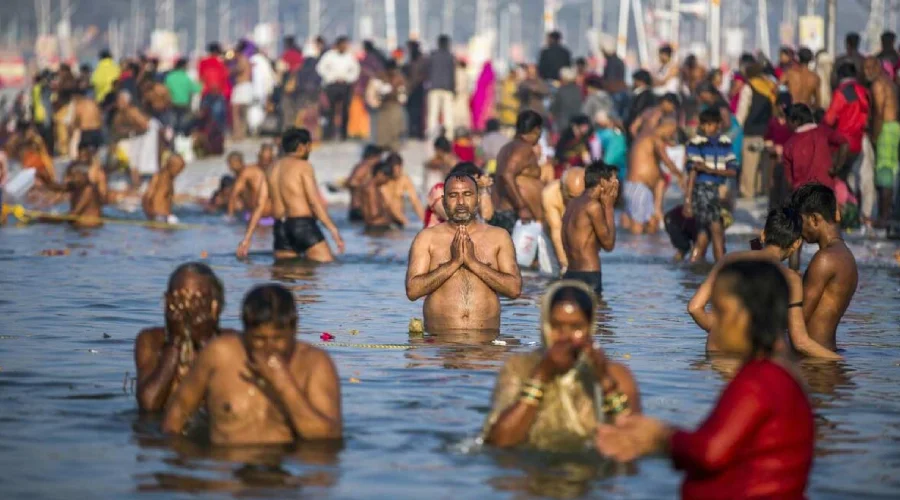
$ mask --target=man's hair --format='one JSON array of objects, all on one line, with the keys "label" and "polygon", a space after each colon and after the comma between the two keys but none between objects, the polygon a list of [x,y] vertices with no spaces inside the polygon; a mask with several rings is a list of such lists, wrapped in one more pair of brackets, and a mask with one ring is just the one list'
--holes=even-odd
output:
[{"label": "man's hair", "polygon": [[548,34],[548,38],[552,41],[557,43],[561,41],[562,40],[562,36],[561,32],[555,30],[549,33]]},{"label": "man's hair", "polygon": [[482,171],[478,166],[471,162],[460,162],[454,166],[450,173],[460,173],[465,175],[474,179],[483,175]]},{"label": "man's hair", "polygon": [[376,163],[373,169],[373,177],[379,174],[384,174],[388,178],[393,178],[394,164],[385,159]]},{"label": "man's hair", "polygon": [[603,89],[604,81],[602,77],[598,75],[589,75],[585,80],[585,84],[588,88],[597,89]]},{"label": "man's hair", "polygon": [[771,355],[778,341],[787,329],[788,318],[787,309],[789,298],[789,290],[786,278],[778,265],[765,261],[739,261],[725,265],[719,272],[717,281],[722,281],[728,288],[729,292],[738,298],[744,308],[749,312],[750,320],[749,330],[752,355]]},{"label": "man's hair", "polygon": [[452,145],[450,141],[445,136],[441,136],[436,138],[433,144],[434,149],[438,151],[447,152],[452,152]]},{"label": "man's hair", "polygon": [[584,176],[585,190],[589,190],[592,189],[600,184],[601,180],[608,180],[616,177],[618,172],[617,167],[605,163],[601,160],[597,160],[586,166]]},{"label": "man's hair", "polygon": [[257,286],[251,289],[244,298],[241,310],[241,318],[245,332],[268,324],[278,329],[286,329],[295,330],[298,322],[298,314],[294,298],[291,292],[283,286],[278,284],[268,284]]},{"label": "man's hair", "polygon": [[859,46],[860,46],[861,38],[859,34],[855,32],[851,32],[846,35],[845,40],[845,45],[847,49],[858,50]]},{"label": "man's hair", "polygon": [[220,54],[222,51],[220,44],[217,42],[212,42],[208,44],[207,49],[208,53],[215,54]]},{"label": "man's hair", "polygon": [[451,181],[456,180],[464,180],[471,181],[476,190],[478,185],[475,177],[466,172],[461,169],[457,170],[458,164],[446,177],[444,181],[445,191]]},{"label": "man's hair", "polygon": [[718,89],[709,81],[703,81],[697,85],[697,90],[696,88],[697,95],[704,93],[711,93],[715,95],[719,93]]},{"label": "man's hair", "polygon": [[709,124],[721,124],[721,115],[720,111],[716,108],[707,108],[702,111],[699,116],[699,121],[700,125]]},{"label": "man's hair", "polygon": [[590,118],[586,115],[582,114],[578,114],[571,118],[570,121],[569,126],[591,126],[592,123]]},{"label": "man's hair", "polygon": [[670,56],[673,54],[673,50],[671,45],[667,44],[664,44],[659,47],[659,51],[658,49],[659,54],[664,54]]},{"label": "man's hair", "polygon": [[180,58],[176,61],[175,68],[178,69],[184,69],[187,67],[188,63],[188,59],[186,58]]},{"label": "man's hair", "polygon": [[363,148],[362,158],[366,159],[381,155],[383,151],[380,147],[374,144],[368,144]]},{"label": "man's hair", "polygon": [[516,122],[516,134],[520,135],[528,133],[543,126],[543,119],[540,114],[532,110],[526,110],[519,113]]},{"label": "man's hair", "polygon": [[826,222],[832,223],[837,222],[835,218],[837,207],[837,201],[834,191],[826,186],[816,183],[810,183],[801,187],[792,195],[791,202],[791,207],[800,215],[804,215],[809,216],[817,214],[821,216]]},{"label": "man's hair", "polygon": [[451,42],[451,38],[447,35],[440,35],[438,38],[438,48],[443,49],[449,49]]},{"label": "man's hair", "polygon": [[586,66],[587,64],[587,62],[586,58],[582,57],[578,57],[575,61],[575,66]]},{"label": "man's hair", "polygon": [[667,94],[663,95],[660,102],[669,102],[674,105],[672,106],[678,107],[679,105],[679,98],[677,94],[673,93],[665,93]]},{"label": "man's hair", "polygon": [[809,48],[805,47],[801,47],[797,53],[797,57],[799,62],[804,65],[808,65],[814,58],[814,54]]},{"label": "man's hair", "polygon": [[393,167],[393,166],[402,165],[403,163],[403,159],[401,155],[395,152],[391,152],[386,155],[384,160]]},{"label": "man's hair", "polygon": [[295,48],[296,46],[296,40],[294,36],[290,35],[284,37],[283,41],[286,48]]},{"label": "man's hair", "polygon": [[207,264],[200,262],[188,262],[178,266],[170,275],[167,286],[167,292],[171,293],[177,290],[188,276],[196,276],[205,280],[209,286],[213,294],[212,298],[218,302],[220,310],[224,309],[225,302],[225,295],[223,283]]},{"label": "man's hair", "polygon": [[787,116],[789,121],[797,126],[815,123],[815,117],[811,108],[805,104],[793,104],[788,109]]},{"label": "man's hair", "polygon": [[891,48],[892,50],[896,40],[896,34],[891,31],[886,31],[881,34],[880,38],[883,49]]},{"label": "man's hair", "polygon": [[797,212],[791,207],[775,208],[769,212],[766,220],[764,229],[765,235],[765,244],[776,246],[782,249],[787,249],[801,238],[802,221]]},{"label": "man's hair", "polygon": [[349,41],[348,37],[346,36],[339,36],[336,40],[334,45],[336,46],[341,44],[344,43],[348,43]]},{"label": "man's hair", "polygon": [[495,132],[500,130],[501,126],[500,121],[495,118],[491,118],[486,121],[485,130],[487,132]]},{"label": "man's hair", "polygon": [[641,69],[633,73],[632,77],[635,82],[640,82],[645,84],[648,86],[652,85],[652,77],[648,70]]},{"label": "man's hair", "polygon": [[754,61],[747,64],[745,71],[747,79],[754,78],[762,76],[764,72],[764,68],[763,65],[755,61]]},{"label": "man's hair", "polygon": [[311,136],[308,130],[301,128],[290,127],[282,134],[282,147],[285,153],[294,153],[300,145],[307,145],[311,143]]},{"label": "man's hair", "polygon": [[105,59],[112,58],[112,55],[109,49],[102,49],[99,53],[99,59],[101,60]]},{"label": "man's hair", "polygon": [[846,61],[839,65],[836,71],[837,77],[842,80],[849,78],[854,78],[858,77],[856,67],[851,61]]},{"label": "man's hair", "polygon": [[244,155],[242,152],[238,151],[231,151],[227,156],[225,161],[229,161],[233,158],[238,158],[242,161],[244,161]]},{"label": "man's hair", "polygon": [[778,52],[782,55],[786,55],[792,57],[794,56],[794,50],[790,47],[786,46],[782,46]]}]

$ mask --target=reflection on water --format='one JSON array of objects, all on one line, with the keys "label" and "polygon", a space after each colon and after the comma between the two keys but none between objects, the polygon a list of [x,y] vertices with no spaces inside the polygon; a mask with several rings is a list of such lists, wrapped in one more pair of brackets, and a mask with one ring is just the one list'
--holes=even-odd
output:
[{"label": "reflection on water", "polygon": [[[469,498],[601,497],[606,498],[673,498],[680,477],[661,459],[644,460],[633,471],[599,460],[591,451],[575,458],[482,449],[466,445],[481,431],[497,372],[509,354],[539,348],[538,303],[548,281],[527,270],[522,298],[503,301],[501,333],[410,337],[406,328],[411,317],[421,317],[422,305],[405,299],[405,264],[413,228],[372,239],[338,219],[349,250],[336,264],[273,263],[268,238],[261,236],[249,262],[237,262],[232,253],[244,230],[240,225],[220,226],[218,220],[187,214],[184,222],[209,225],[191,231],[157,231],[113,225],[85,232],[62,226],[7,227],[0,230],[0,459],[4,498],[61,498],[126,499],[161,491],[165,498],[207,491],[218,497],[445,498],[451,488]],[[300,308],[300,339],[317,343],[322,332],[334,334],[336,343],[408,344],[408,350],[329,347],[341,376],[346,440],[342,446],[303,445],[292,448],[220,448],[196,439],[165,440],[159,433],[158,417],[138,416],[129,382],[134,373],[132,350],[136,332],[161,321],[160,297],[170,270],[184,261],[198,259],[202,253],[225,283],[227,296],[223,327],[237,328],[240,300],[252,285],[275,280],[291,288]],[[847,360],[841,363],[803,362],[800,367],[812,395],[818,424],[817,458],[810,489],[811,498],[891,497],[900,489],[896,451],[900,440],[900,375],[898,371],[900,272],[867,265],[861,270],[860,289],[838,336]],[[708,266],[673,266],[663,238],[638,239],[622,234],[616,252],[603,255],[604,293],[598,336],[611,358],[628,363],[640,383],[644,408],[652,414],[690,427],[703,420],[736,363],[704,356],[705,336],[685,314],[685,305],[708,271]],[[70,249],[68,256],[40,257],[45,249]]]}]

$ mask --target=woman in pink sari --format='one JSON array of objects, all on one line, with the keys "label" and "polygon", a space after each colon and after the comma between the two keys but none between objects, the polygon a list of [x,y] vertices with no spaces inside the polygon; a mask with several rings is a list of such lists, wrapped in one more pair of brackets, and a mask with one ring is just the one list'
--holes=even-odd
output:
[{"label": "woman in pink sari", "polygon": [[470,102],[473,130],[478,131],[484,131],[488,119],[492,117],[494,113],[495,85],[495,75],[491,64],[488,60],[484,65],[477,82],[476,87]]}]

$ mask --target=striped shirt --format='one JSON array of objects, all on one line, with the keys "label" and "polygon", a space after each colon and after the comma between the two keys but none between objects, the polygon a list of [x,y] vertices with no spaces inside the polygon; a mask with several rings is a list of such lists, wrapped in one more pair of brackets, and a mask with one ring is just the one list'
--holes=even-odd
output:
[{"label": "striped shirt", "polygon": [[[722,171],[738,169],[737,161],[732,149],[732,144],[729,138],[723,134],[716,137],[706,137],[698,134],[688,142],[686,149],[687,164],[688,172],[695,166],[703,166],[711,170]],[[696,182],[721,184],[727,179],[723,176],[702,172],[698,172]]]}]

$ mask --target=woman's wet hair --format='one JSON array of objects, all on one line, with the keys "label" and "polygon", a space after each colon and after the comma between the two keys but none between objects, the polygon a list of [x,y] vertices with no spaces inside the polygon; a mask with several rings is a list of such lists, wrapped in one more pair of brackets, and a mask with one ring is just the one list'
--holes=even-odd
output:
[{"label": "woman's wet hair", "polygon": [[244,298],[241,310],[241,318],[245,331],[265,326],[271,326],[278,329],[286,329],[295,330],[298,322],[298,315],[293,295],[284,286],[277,284],[269,284],[253,287]]},{"label": "woman's wet hair", "polygon": [[614,166],[605,163],[601,160],[596,160],[590,164],[585,168],[584,181],[586,190],[592,189],[600,184],[601,180],[608,180],[617,177],[618,173],[618,169]]},{"label": "woman's wet hair", "polygon": [[200,262],[190,262],[179,265],[170,275],[167,286],[167,293],[174,293],[183,283],[188,276],[196,276],[206,280],[213,294],[212,298],[218,302],[220,311],[224,308],[225,300],[225,295],[223,283],[207,264]]},{"label": "woman's wet hair", "polygon": [[550,311],[560,303],[574,303],[589,320],[592,316],[594,305],[594,299],[586,290],[579,287],[571,286],[562,286],[552,295],[549,303]]},{"label": "woman's wet hair", "polygon": [[721,280],[732,294],[739,300],[750,315],[750,329],[751,355],[772,355],[777,342],[788,328],[788,312],[789,290],[786,278],[777,265],[766,261],[738,261],[724,266],[719,272],[717,280]]},{"label": "woman's wet hair", "polygon": [[821,216],[826,222],[832,223],[836,222],[837,201],[834,191],[826,186],[816,183],[810,183],[800,187],[792,196],[791,201],[791,207],[801,216],[809,216],[817,214]]},{"label": "woman's wet hair", "polygon": [[766,221],[764,230],[765,234],[765,244],[776,246],[782,249],[787,249],[795,243],[801,238],[802,222],[797,212],[791,207],[775,208],[769,212]]},{"label": "woman's wet hair", "polygon": [[516,134],[521,135],[529,133],[536,129],[542,128],[544,121],[540,114],[532,110],[524,110],[518,116],[516,122]]}]

